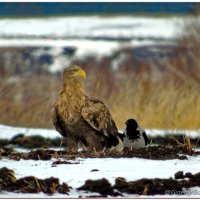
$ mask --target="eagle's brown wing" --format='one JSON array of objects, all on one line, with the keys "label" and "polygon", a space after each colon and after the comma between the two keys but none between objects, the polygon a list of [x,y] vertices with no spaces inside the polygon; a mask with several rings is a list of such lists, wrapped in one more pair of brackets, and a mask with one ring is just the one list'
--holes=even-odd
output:
[{"label": "eagle's brown wing", "polygon": [[91,126],[102,133],[106,136],[112,135],[116,135],[118,132],[118,130],[112,117],[109,111],[104,104],[104,103],[97,99],[86,97],[85,104],[85,105],[82,109],[82,113],[81,111],[82,116],[90,125]]},{"label": "eagle's brown wing", "polygon": [[53,109],[51,111],[51,118],[55,127],[56,130],[63,136],[67,136],[67,135],[64,122],[58,112],[56,108],[54,106]]}]

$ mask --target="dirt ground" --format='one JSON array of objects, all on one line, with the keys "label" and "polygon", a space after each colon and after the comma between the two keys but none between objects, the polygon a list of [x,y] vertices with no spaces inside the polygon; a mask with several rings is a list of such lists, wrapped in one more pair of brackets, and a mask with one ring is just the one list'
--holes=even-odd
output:
[{"label": "dirt ground", "polygon": [[[0,139],[0,148],[1,148],[7,145],[12,145],[19,146],[19,147],[32,149],[37,148],[41,148],[60,147],[62,144],[62,148],[66,146],[66,141],[62,138],[57,137],[57,138],[52,139],[48,138],[43,138],[45,137],[34,135],[36,136],[25,136],[22,134],[18,134],[9,140],[4,139]],[[149,140],[152,144],[163,145],[176,145],[178,141],[182,143],[184,143],[184,139],[183,135],[173,135],[167,134],[164,136],[153,136],[155,137],[149,136]],[[190,138],[191,144],[197,147],[200,147],[200,143],[199,138]]]},{"label": "dirt ground", "polygon": [[[199,151],[192,150],[192,152],[188,151],[186,147],[180,147],[176,145],[168,145],[164,146],[150,146],[145,148],[137,149],[126,149],[122,152],[111,151],[99,152],[94,152],[86,151],[74,153],[75,152],[69,152],[62,150],[49,150],[41,148],[34,150],[29,151],[31,152],[18,152],[13,149],[5,148],[0,149],[0,159],[3,158],[7,158],[17,160],[23,159],[28,160],[28,159],[37,160],[49,160],[52,158],[57,158],[74,159],[78,157],[81,158],[131,158],[133,157],[149,159],[154,160],[161,160],[180,159],[182,160],[187,159],[187,155],[200,155]],[[59,164],[64,164],[62,163],[56,163]]]}]

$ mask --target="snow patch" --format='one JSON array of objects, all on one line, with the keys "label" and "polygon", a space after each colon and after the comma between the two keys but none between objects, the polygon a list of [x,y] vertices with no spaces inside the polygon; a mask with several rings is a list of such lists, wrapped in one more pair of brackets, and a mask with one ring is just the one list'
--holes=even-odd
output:
[{"label": "snow patch", "polygon": [[[38,128],[29,128],[17,127],[2,125],[0,125],[0,139],[10,139],[14,136],[18,134],[25,134],[23,135],[28,136],[39,135],[47,138],[51,138],[62,137],[56,130],[52,129],[48,129],[42,128],[44,129]],[[200,129],[196,130],[171,130],[153,129],[145,129],[146,132],[148,136],[161,136],[165,137],[167,134],[180,135],[186,134],[190,136],[192,138],[196,138],[200,137]],[[120,133],[123,133],[123,130],[119,130]]]}]

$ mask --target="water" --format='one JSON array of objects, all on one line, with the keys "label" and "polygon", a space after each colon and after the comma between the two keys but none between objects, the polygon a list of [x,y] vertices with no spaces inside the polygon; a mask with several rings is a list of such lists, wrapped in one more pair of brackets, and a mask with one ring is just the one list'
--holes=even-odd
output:
[{"label": "water", "polygon": [[196,2],[197,3],[191,2],[156,2],[152,3],[130,2],[122,3],[124,2],[95,2],[59,2],[61,3],[51,2],[52,3],[45,2],[35,3],[31,2],[27,3],[23,2],[16,2],[12,3],[0,2],[0,16],[11,16],[9,17],[16,16],[43,16],[62,15],[97,14],[136,14],[140,13],[153,14],[186,14],[191,13],[195,10],[198,10],[200,3]]}]

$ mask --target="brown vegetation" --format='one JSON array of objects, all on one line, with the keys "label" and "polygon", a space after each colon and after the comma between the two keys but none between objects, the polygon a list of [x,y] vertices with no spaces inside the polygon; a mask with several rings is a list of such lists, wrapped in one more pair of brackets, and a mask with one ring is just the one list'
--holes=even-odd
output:
[{"label": "brown vegetation", "polygon": [[5,124],[25,126],[47,127],[51,126],[50,114],[50,110],[52,105],[55,100],[59,90],[59,82],[57,78],[45,76],[32,75],[28,77],[23,77],[16,81],[9,81],[9,79],[1,80],[0,87],[0,96],[1,94],[0,103],[0,119],[1,123]]}]

